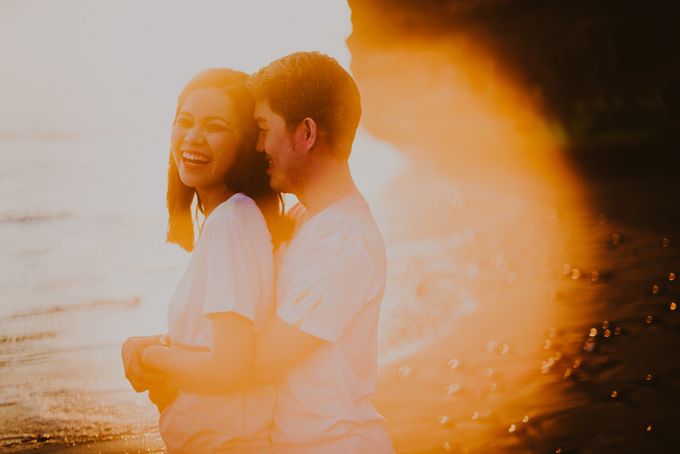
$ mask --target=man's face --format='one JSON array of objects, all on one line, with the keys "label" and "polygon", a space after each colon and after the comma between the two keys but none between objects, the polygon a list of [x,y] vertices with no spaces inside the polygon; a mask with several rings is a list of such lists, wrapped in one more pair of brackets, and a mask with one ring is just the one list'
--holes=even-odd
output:
[{"label": "man's face", "polygon": [[254,113],[259,130],[257,150],[265,153],[269,162],[268,174],[270,175],[270,186],[275,190],[281,192],[294,193],[298,190],[302,174],[302,165],[301,155],[295,151],[295,140],[294,133],[289,132],[284,118],[273,111],[266,100],[257,100]]}]

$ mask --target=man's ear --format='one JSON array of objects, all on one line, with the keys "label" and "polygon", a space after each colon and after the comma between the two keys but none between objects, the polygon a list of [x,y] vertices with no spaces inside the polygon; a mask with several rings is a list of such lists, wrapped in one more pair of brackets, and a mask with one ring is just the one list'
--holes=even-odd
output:
[{"label": "man's ear", "polygon": [[307,117],[303,119],[300,125],[301,138],[301,143],[303,150],[308,152],[310,150],[315,146],[318,136],[318,130],[316,122],[311,118]]}]

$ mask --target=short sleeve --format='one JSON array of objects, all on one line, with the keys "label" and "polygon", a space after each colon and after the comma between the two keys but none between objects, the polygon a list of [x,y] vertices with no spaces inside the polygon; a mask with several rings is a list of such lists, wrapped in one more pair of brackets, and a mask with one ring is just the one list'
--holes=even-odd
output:
[{"label": "short sleeve", "polygon": [[331,342],[336,341],[368,300],[372,299],[375,288],[381,285],[373,262],[361,239],[350,239],[342,235],[333,235],[333,237],[315,244],[309,244],[305,250],[297,251],[286,264],[286,274],[279,281],[277,300],[277,315],[287,323],[307,333]]},{"label": "short sleeve", "polygon": [[[218,313],[235,312],[255,322],[256,307],[262,298],[264,285],[272,285],[272,282],[265,282],[264,273],[267,264],[262,263],[266,257],[271,257],[271,241],[267,231],[260,213],[252,213],[245,210],[230,212],[215,213],[216,217],[207,219],[196,251],[199,269],[204,276],[200,281],[204,289],[196,289],[198,293],[203,293],[203,316]],[[259,250],[267,247],[266,251]]]}]

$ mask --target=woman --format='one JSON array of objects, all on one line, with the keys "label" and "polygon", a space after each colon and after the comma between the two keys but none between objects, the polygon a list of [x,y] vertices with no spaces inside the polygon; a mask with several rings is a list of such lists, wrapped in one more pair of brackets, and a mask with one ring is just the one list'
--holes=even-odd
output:
[{"label": "woman", "polygon": [[[267,386],[257,386],[249,384],[255,335],[271,311],[273,282],[272,235],[281,220],[282,198],[269,188],[266,157],[256,151],[257,127],[252,118],[254,100],[246,87],[246,74],[226,69],[209,69],[200,73],[189,82],[180,95],[173,127],[168,179],[167,201],[169,216],[167,239],[194,253],[170,303],[168,335],[127,339],[122,352],[127,377],[137,392],[147,390],[161,411],[160,432],[170,452],[269,452],[269,429],[275,398],[274,388]],[[195,198],[196,209],[205,216],[194,250],[194,226],[190,209]]]}]

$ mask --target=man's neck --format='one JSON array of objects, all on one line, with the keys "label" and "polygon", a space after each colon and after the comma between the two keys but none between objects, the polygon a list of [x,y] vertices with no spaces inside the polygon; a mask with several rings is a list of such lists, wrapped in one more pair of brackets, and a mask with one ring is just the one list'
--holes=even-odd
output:
[{"label": "man's neck", "polygon": [[347,161],[327,161],[315,167],[308,177],[305,185],[296,195],[302,204],[306,209],[309,215],[316,214],[340,199],[353,195],[360,195],[351,175]]}]

